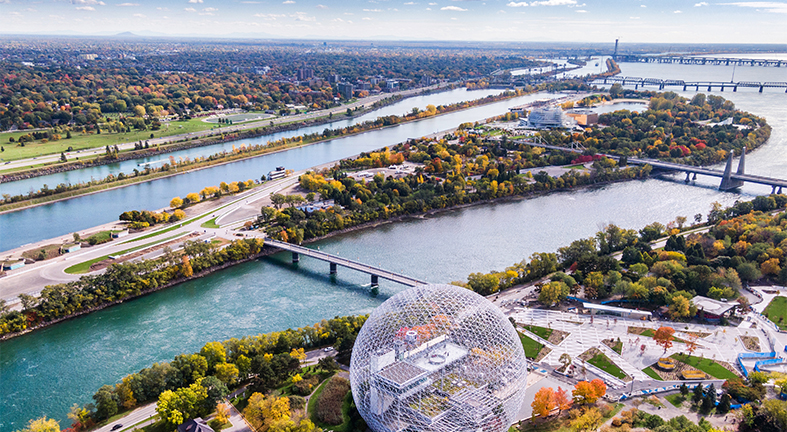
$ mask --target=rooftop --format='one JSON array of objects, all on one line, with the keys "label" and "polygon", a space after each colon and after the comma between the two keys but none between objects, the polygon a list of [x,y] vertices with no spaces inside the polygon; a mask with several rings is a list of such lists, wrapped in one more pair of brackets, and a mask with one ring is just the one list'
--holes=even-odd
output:
[{"label": "rooftop", "polygon": [[403,386],[409,382],[427,374],[427,371],[416,366],[403,361],[398,361],[386,367],[379,372],[378,371],[378,376],[386,379],[400,386]]},{"label": "rooftop", "polygon": [[737,306],[738,302],[725,302],[701,296],[696,296],[691,299],[692,304],[700,310],[715,315],[722,315],[731,309]]}]

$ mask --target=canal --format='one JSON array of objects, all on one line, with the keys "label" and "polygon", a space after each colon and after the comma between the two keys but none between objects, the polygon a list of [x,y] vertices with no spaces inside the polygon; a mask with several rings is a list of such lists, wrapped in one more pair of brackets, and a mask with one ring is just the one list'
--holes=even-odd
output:
[{"label": "canal", "polygon": [[[197,351],[206,342],[312,324],[317,321],[339,315],[367,313],[382,301],[405,288],[383,281],[377,294],[370,292],[368,276],[341,268],[337,277],[330,278],[326,263],[305,258],[297,265],[290,264],[286,253],[226,269],[213,275],[0,344],[1,432],[21,429],[27,420],[44,415],[57,418],[63,428],[69,424],[65,416],[71,404],[90,402],[90,397],[102,384],[113,384],[124,376],[156,362],[171,360],[176,354]],[[718,192],[718,180],[699,177],[695,185],[684,185],[682,177],[628,182],[472,207],[342,235],[311,245],[325,251],[433,282],[464,280],[469,273],[500,270],[537,252],[551,251],[578,238],[593,236],[606,222],[637,229],[653,221],[666,223],[678,216],[706,215],[714,201],[727,205],[771,191],[766,187],[746,184],[739,193]],[[764,116],[774,128],[770,141],[763,147],[747,156],[747,172],[783,178],[787,172],[787,97],[782,93],[724,92],[739,108]],[[648,65],[648,70],[630,73],[622,63],[623,74],[650,77],[680,74],[681,65]],[[324,148],[309,164],[331,160],[333,153]],[[217,180],[191,185],[192,191]],[[376,149],[388,141],[369,146]],[[712,75],[714,66],[705,67]],[[420,135],[433,132],[424,128]]]}]

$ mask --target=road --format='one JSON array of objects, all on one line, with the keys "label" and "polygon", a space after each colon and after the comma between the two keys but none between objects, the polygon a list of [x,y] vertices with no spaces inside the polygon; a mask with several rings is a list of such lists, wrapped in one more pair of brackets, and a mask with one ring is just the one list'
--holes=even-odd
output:
[{"label": "road", "polygon": [[[426,91],[447,87],[449,83],[442,83],[431,86],[392,93],[383,93],[359,99],[355,102],[327,109],[289,116],[250,122],[246,123],[196,132],[180,134],[146,140],[151,145],[163,145],[181,140],[208,136],[257,128],[263,126],[305,121],[334,114],[344,113],[347,109],[366,108],[383,99],[397,95],[407,97]],[[1,166],[3,170],[16,169],[47,163],[59,162],[60,154],[52,154],[38,157],[15,160]],[[100,156],[105,154],[105,146],[95,148],[69,152],[65,153],[68,158],[78,157],[82,158]],[[117,144],[118,149],[122,151],[132,149],[139,140]]]}]

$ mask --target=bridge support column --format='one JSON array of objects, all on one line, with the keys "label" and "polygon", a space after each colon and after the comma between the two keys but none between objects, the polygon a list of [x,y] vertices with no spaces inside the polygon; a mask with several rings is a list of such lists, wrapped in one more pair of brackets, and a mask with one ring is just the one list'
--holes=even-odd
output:
[{"label": "bridge support column", "polygon": [[332,262],[330,264],[330,274],[333,275],[337,274],[337,264]]},{"label": "bridge support column", "polygon": [[759,92],[761,93],[763,92],[763,88],[765,87],[761,86],[759,88]]},{"label": "bridge support column", "polygon": [[296,252],[292,252],[292,263],[298,263],[299,261],[299,254]]},{"label": "bridge support column", "polygon": [[686,91],[687,90],[687,86],[685,84],[683,87],[683,91]]},{"label": "bridge support column", "polygon": [[[727,162],[720,186],[719,185],[719,190],[723,191],[727,191],[732,190],[739,187],[743,185],[743,181],[731,178],[732,170],[732,166],[733,152],[730,152],[728,158]],[[739,164],[739,168],[741,167]]]},{"label": "bridge support column", "polygon": [[371,276],[371,287],[378,287],[379,285],[378,276],[373,274]]},{"label": "bridge support column", "polygon": [[771,194],[775,194],[776,192],[776,185],[772,185],[772,189]]},{"label": "bridge support column", "polygon": [[737,92],[737,85],[733,87],[733,92]]},{"label": "bridge support column", "polygon": [[696,180],[697,179],[697,175],[698,174],[694,173],[692,179],[692,180]]},{"label": "bridge support column", "polygon": [[686,178],[684,182],[687,183],[689,183],[691,174],[690,172],[686,172]]},{"label": "bridge support column", "polygon": [[778,194],[782,194],[782,187],[780,186],[777,192]]}]

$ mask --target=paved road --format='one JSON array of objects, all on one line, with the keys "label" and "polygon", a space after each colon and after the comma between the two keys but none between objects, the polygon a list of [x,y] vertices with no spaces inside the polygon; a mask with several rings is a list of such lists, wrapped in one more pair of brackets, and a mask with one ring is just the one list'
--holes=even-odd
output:
[{"label": "paved road", "polygon": [[[252,129],[257,127],[310,120],[316,118],[336,114],[344,113],[347,109],[366,108],[383,99],[396,95],[407,97],[423,92],[448,86],[450,84],[438,84],[432,86],[391,93],[383,93],[359,99],[355,102],[327,109],[273,119],[269,119],[196,132],[180,134],[146,140],[152,145],[165,144],[188,138],[193,138]],[[60,160],[60,154],[53,154],[44,156],[16,160],[0,166],[3,170],[27,167],[44,163],[56,162]],[[66,152],[66,156],[70,159],[77,157],[83,158],[105,155],[105,146],[97,148]],[[137,140],[132,142],[120,143],[116,146],[121,150],[134,149],[134,144],[140,142]]]}]

